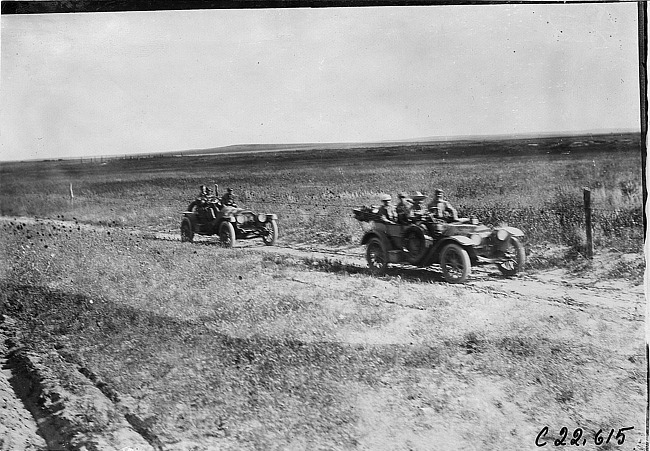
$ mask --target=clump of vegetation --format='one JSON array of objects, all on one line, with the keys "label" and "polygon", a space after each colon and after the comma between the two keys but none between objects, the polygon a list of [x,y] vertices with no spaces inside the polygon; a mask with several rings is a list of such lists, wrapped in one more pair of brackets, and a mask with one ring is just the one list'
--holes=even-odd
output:
[{"label": "clump of vegetation", "polygon": [[359,268],[355,266],[350,266],[342,263],[340,259],[328,258],[314,258],[308,257],[303,260],[306,266],[310,268],[330,272],[339,272],[343,271],[352,272],[358,272]]},{"label": "clump of vegetation", "polygon": [[641,256],[633,254],[624,254],[617,257],[615,262],[608,270],[606,274],[607,277],[621,279],[627,279],[638,285],[642,284],[644,280],[646,263],[645,265],[645,259]]}]

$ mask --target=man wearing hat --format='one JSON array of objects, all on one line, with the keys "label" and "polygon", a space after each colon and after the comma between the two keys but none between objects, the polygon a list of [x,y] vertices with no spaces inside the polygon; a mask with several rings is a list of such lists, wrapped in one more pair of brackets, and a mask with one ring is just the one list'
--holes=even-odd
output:
[{"label": "man wearing hat", "polygon": [[447,201],[443,199],[444,192],[440,189],[435,189],[435,196],[431,203],[428,206],[429,211],[431,212],[434,218],[441,219],[450,219],[454,221],[458,221],[458,217],[456,209]]},{"label": "man wearing hat", "polygon": [[204,185],[200,185],[200,190],[199,194],[195,200],[188,206],[187,211],[192,211],[196,206],[198,216],[202,219],[208,219],[207,212],[206,208],[209,196],[209,189]]},{"label": "man wearing hat", "polygon": [[401,224],[408,224],[409,220],[410,213],[412,206],[411,204],[412,202],[406,193],[403,192],[399,194],[399,201],[396,207],[397,221]]},{"label": "man wearing hat", "polygon": [[392,197],[388,194],[383,194],[379,197],[382,204],[379,208],[378,213],[380,217],[380,221],[387,223],[395,224],[397,219],[397,215],[394,208],[390,203]]},{"label": "man wearing hat", "polygon": [[425,213],[422,203],[427,197],[427,196],[418,191],[411,197],[412,201],[412,205],[410,213],[410,217],[418,217]]},{"label": "man wearing hat", "polygon": [[233,193],[233,189],[231,188],[227,188],[227,191],[223,196],[221,200],[222,205],[227,206],[231,206],[236,207],[234,194]]}]

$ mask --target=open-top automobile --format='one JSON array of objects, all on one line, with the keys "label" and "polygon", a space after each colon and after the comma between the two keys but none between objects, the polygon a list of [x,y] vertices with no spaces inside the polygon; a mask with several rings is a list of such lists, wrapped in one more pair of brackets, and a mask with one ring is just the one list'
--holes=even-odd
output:
[{"label": "open-top automobile", "polygon": [[471,273],[472,266],[491,264],[495,264],[504,276],[513,276],[523,270],[526,257],[521,239],[525,236],[519,228],[505,226],[492,228],[480,223],[476,218],[461,218],[457,220],[440,220],[427,213],[414,216],[407,223],[401,224],[384,222],[380,218],[377,207],[364,207],[353,210],[356,220],[370,223],[371,227],[363,236],[361,243],[366,245],[366,257],[369,268],[375,274],[381,275],[385,273],[390,263],[406,264],[421,267],[426,267],[436,264],[440,265],[445,280],[450,283],[464,283]]},{"label": "open-top automobile", "polygon": [[180,230],[182,242],[192,242],[195,235],[212,236],[217,234],[223,246],[228,247],[233,247],[237,240],[261,238],[265,245],[274,245],[278,237],[278,218],[276,214],[268,213],[258,213],[232,205],[222,205],[216,196],[205,199],[202,205],[197,206],[195,201],[182,213]]}]

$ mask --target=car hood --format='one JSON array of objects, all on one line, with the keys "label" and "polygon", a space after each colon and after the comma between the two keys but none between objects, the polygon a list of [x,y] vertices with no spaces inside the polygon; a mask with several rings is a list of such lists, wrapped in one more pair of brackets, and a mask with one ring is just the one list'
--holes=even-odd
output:
[{"label": "car hood", "polygon": [[256,215],[256,213],[250,210],[237,207],[228,206],[224,206],[223,208],[222,206],[221,213],[225,216],[234,216],[240,214],[249,214]]},{"label": "car hood", "polygon": [[467,236],[473,234],[487,232],[491,231],[491,229],[485,225],[481,224],[462,224],[450,223],[445,225],[444,224],[444,229],[443,234],[448,236],[457,235],[462,235]]}]

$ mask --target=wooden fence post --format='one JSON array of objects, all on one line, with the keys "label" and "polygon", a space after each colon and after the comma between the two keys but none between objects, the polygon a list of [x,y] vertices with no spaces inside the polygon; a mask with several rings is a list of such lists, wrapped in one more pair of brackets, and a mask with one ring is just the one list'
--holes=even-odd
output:
[{"label": "wooden fence post", "polygon": [[583,188],[584,207],[585,211],[586,231],[586,238],[587,242],[586,247],[587,258],[593,258],[593,254],[594,250],[593,246],[592,227],[591,193],[589,188]]}]

